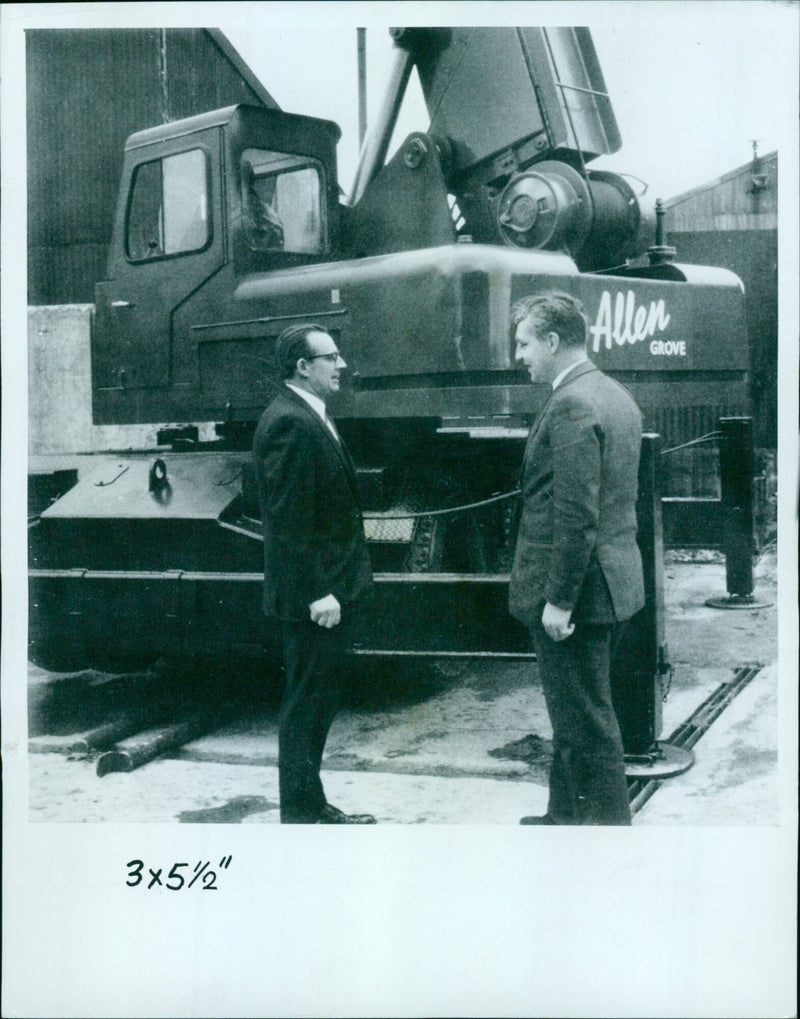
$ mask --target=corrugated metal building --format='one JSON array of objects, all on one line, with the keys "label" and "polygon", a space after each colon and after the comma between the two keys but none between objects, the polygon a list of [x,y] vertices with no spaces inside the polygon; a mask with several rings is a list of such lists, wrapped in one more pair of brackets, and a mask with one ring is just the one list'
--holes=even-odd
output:
[{"label": "corrugated metal building", "polygon": [[231,104],[247,103],[274,107],[278,106],[220,31],[199,29],[101,30],[31,30],[26,33],[28,200],[28,304],[37,305],[93,302],[95,281],[103,279],[122,163],[124,140],[134,131]]},{"label": "corrugated metal building", "polygon": [[716,179],[665,201],[665,222],[669,243],[677,248],[676,261],[721,266],[736,273],[745,285],[752,385],[755,442],[758,447],[776,448],[777,440],[778,255],[778,153],[774,152],[743,165]]}]

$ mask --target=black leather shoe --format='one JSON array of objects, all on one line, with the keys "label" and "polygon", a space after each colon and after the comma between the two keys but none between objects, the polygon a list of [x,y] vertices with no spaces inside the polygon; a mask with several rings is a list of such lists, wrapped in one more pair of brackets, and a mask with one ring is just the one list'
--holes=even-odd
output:
[{"label": "black leather shoe", "polygon": [[541,816],[526,816],[521,818],[519,823],[522,825],[555,825],[555,822],[551,819],[549,815],[543,815]]},{"label": "black leather shoe", "polygon": [[376,818],[369,814],[346,814],[338,808],[328,804],[323,809],[315,823],[322,824],[376,824]]}]

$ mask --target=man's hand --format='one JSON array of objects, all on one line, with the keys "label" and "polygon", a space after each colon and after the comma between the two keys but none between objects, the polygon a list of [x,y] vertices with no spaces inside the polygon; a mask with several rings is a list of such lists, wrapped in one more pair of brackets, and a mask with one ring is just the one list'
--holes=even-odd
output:
[{"label": "man's hand", "polygon": [[562,641],[571,635],[576,627],[570,622],[571,610],[563,610],[547,602],[544,608],[542,616],[542,624],[549,637],[556,642]]},{"label": "man's hand", "polygon": [[333,594],[330,594],[310,604],[310,617],[312,622],[329,629],[334,627],[340,622],[341,616],[341,609],[340,604]]}]

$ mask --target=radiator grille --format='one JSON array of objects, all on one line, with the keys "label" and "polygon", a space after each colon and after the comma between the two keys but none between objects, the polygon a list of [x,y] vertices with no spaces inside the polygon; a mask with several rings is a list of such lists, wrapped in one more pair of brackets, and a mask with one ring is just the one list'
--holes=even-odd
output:
[{"label": "radiator grille", "polygon": [[280,382],[274,352],[277,334],[259,339],[239,339],[220,341],[201,341],[198,345],[200,392],[213,403],[252,401],[264,403],[273,393],[274,387]]}]

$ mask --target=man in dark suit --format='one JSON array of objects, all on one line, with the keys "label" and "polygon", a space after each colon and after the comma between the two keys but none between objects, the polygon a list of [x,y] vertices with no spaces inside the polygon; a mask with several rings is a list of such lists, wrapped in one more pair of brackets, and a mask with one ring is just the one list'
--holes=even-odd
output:
[{"label": "man in dark suit", "polygon": [[587,325],[580,304],[567,294],[554,293],[525,298],[513,308],[517,360],[527,368],[532,380],[550,384],[551,392],[528,437],[522,469],[522,510],[509,591],[510,614],[530,627],[553,731],[554,754],[550,777],[548,810],[544,816],[522,818],[521,824],[629,825],[631,821],[620,731],[611,701],[609,664],[623,623],[644,605],[642,566],[636,539],[636,507],[642,414],[625,388],[602,373],[586,356]]},{"label": "man in dark suit", "polygon": [[336,712],[342,686],[342,657],[352,638],[353,627],[372,581],[353,463],[325,408],[328,398],[339,389],[340,371],[346,366],[332,337],[319,325],[308,323],[287,328],[277,340],[276,357],[285,385],[263,413],[255,432],[253,450],[264,532],[264,613],[281,621],[285,678],[278,743],[281,823],[371,824],[376,820],[369,814],[347,814],[327,803],[319,775],[326,738]]}]

